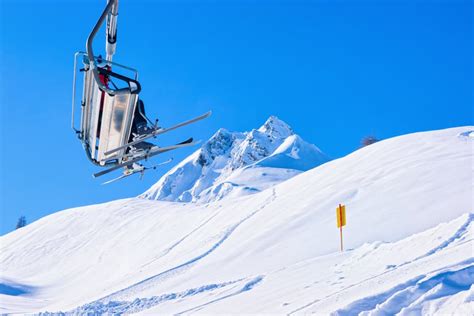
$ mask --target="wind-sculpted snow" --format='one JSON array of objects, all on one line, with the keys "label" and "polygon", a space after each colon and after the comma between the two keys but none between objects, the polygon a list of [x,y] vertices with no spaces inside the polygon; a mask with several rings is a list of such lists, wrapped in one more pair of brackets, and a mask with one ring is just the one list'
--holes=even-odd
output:
[{"label": "wind-sculpted snow", "polygon": [[473,237],[470,233],[470,229],[474,222],[474,214],[471,213],[466,216],[467,218],[464,224],[460,226],[458,230],[449,238],[445,240],[422,256],[416,259],[419,259],[423,257],[429,256],[447,247],[451,244],[457,241],[463,241],[467,240],[467,242],[472,241]]},{"label": "wind-sculpted snow", "polygon": [[192,296],[207,295],[211,292],[215,293],[220,289],[237,285],[237,290],[232,290],[232,294],[226,294],[201,306],[197,306],[191,309],[175,313],[175,315],[180,315],[198,311],[207,305],[232,297],[251,290],[259,283],[263,280],[264,276],[258,276],[249,280],[242,279],[216,284],[210,284],[190,289],[177,293],[169,293],[147,298],[136,298],[131,301],[109,301],[105,303],[101,300],[87,304],[67,312],[42,312],[38,314],[41,316],[58,316],[81,315],[99,315],[108,314],[117,315],[137,313],[147,310],[161,304],[178,300],[182,300]]},{"label": "wind-sculpted snow", "polygon": [[[472,224],[473,213],[464,215],[452,222],[440,225],[425,232],[420,233],[395,243],[377,243],[372,246],[366,245],[357,250],[338,271],[342,274],[344,270],[350,273],[358,274],[360,279],[356,281],[352,277],[352,284],[344,285],[338,290],[322,298],[317,299],[289,313],[305,312],[305,313],[324,310],[331,312],[326,306],[338,300],[354,301],[344,307],[332,312],[332,315],[408,315],[434,314],[441,307],[443,299],[468,291],[474,283],[474,261],[469,252],[473,245],[474,228]],[[445,247],[439,247],[437,251],[430,251],[422,256],[413,256],[418,251],[424,251],[416,248],[422,240],[428,247],[428,240],[434,241],[440,241]],[[461,311],[474,310],[474,301],[472,299],[451,308],[450,312],[458,311],[462,315]],[[464,231],[468,239],[453,239],[449,232],[454,229],[456,231]],[[404,263],[386,265],[385,269],[381,269],[387,259]],[[364,294],[371,286],[376,294],[364,296]],[[360,273],[359,269],[370,269],[375,271]],[[376,289],[382,289],[392,285],[392,287],[377,293]],[[389,248],[392,258],[384,255]],[[363,274],[368,273],[369,277],[365,278]],[[440,305],[436,309],[433,303]],[[464,218],[468,218],[467,225]],[[355,296],[361,298],[354,300]]]},{"label": "wind-sculpted snow", "polygon": [[[333,314],[341,316],[358,314],[362,316],[367,315],[412,315],[431,314],[428,309],[424,311],[424,307],[428,305],[433,301],[448,297],[464,291],[468,291],[474,283],[474,258],[463,262],[453,268],[449,268],[438,271],[429,276],[421,275],[404,283],[400,284],[386,292],[377,295],[364,298],[353,303],[343,309],[337,311]],[[436,309],[432,311],[436,313]],[[465,303],[472,303],[473,301]]]},{"label": "wind-sculpted snow", "polygon": [[[7,286],[0,294],[0,313],[34,313],[45,312],[81,314],[180,314],[343,314],[347,313],[386,314],[472,314],[474,300],[472,248],[474,232],[473,181],[473,138],[465,134],[474,127],[462,127],[445,130],[407,135],[379,142],[305,172],[291,175],[291,179],[250,195],[226,198],[206,204],[169,202],[135,198],[67,210],[50,215],[0,238],[0,283]],[[339,252],[339,232],[335,223],[335,208],[340,202],[347,205],[347,225],[343,228],[345,252]],[[229,186],[235,184],[232,177],[254,181],[246,168],[240,168],[228,178]],[[260,167],[259,177],[278,178],[271,167]],[[273,152],[299,156],[298,152],[287,146],[285,150]]]},{"label": "wind-sculpted snow", "polygon": [[19,284],[5,280],[0,280],[0,294],[12,296],[17,296],[30,294],[34,294],[34,288],[32,287]]},{"label": "wind-sculpted snow", "polygon": [[305,171],[327,162],[328,160],[327,156],[320,151],[315,145],[308,144],[297,135],[291,135],[285,139],[285,140],[273,153],[257,162],[256,165],[263,167],[281,168],[283,165],[287,169],[300,170]]},{"label": "wind-sculpted snow", "polygon": [[92,313],[97,314],[111,313],[115,314],[134,313],[148,309],[166,301],[184,299],[190,296],[199,295],[208,292],[239,282],[240,280],[217,284],[211,284],[191,289],[178,293],[172,293],[155,296],[148,298],[137,298],[132,301],[108,301],[106,304],[101,301],[88,304],[69,313],[76,314],[80,315]]},{"label": "wind-sculpted snow", "polygon": [[177,313],[177,315],[188,314],[192,312],[198,312],[207,306],[228,299],[232,297],[243,293],[251,290],[261,282],[263,281],[264,277],[265,276],[259,276],[255,278],[244,284],[244,286],[229,294],[227,294],[216,299],[207,302],[201,305],[199,305],[190,309]]},{"label": "wind-sculpted snow", "polygon": [[[228,196],[236,197],[256,193],[288,179],[302,172],[315,167],[328,161],[328,157],[315,146],[304,141],[284,122],[272,116],[259,128],[245,133],[231,132],[221,128],[197,151],[180,163],[166,174],[151,188],[140,197],[148,199],[187,202],[210,202],[220,200]],[[262,173],[271,174],[271,177],[262,176]]]},{"label": "wind-sculpted snow", "polygon": [[467,130],[469,131],[461,132],[459,135],[459,137],[464,138],[472,138],[470,139],[474,138],[474,130]]}]

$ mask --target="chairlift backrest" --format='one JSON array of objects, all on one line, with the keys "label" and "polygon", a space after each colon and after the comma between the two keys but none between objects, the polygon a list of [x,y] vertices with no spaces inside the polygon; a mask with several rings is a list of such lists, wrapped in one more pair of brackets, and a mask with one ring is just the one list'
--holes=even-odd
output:
[{"label": "chairlift backrest", "polygon": [[[84,68],[82,101],[81,102],[81,128],[77,131],[89,157],[95,164],[102,165],[112,163],[121,163],[121,158],[114,157],[122,157],[125,149],[106,155],[105,153],[126,144],[130,137],[131,129],[138,97],[141,87],[137,80],[138,74],[134,69],[111,62],[104,61],[100,58],[95,58],[98,74],[101,81],[97,81],[91,68],[88,57],[85,53],[76,53],[76,60],[82,56]],[[131,72],[134,78],[119,73],[114,70]],[[101,89],[104,85],[108,90]]]},{"label": "chairlift backrest", "polygon": [[105,92],[100,87],[90,71],[86,73],[86,77],[84,82],[86,89],[91,89],[85,91],[86,110],[90,111],[85,118],[84,122],[84,139],[89,145],[90,155],[103,166],[106,161],[113,159],[115,155],[122,156],[123,150],[109,155],[105,155],[106,152],[121,146],[127,143],[130,136],[131,127],[137,99],[138,87],[138,83],[127,78],[122,77],[104,68],[98,68],[103,76],[111,80],[118,77],[122,80],[127,80],[130,89],[122,93],[113,95]]}]

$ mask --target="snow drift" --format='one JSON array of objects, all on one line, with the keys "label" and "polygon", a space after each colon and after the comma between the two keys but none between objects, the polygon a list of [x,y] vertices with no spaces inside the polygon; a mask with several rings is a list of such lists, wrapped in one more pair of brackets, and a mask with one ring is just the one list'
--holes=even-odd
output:
[{"label": "snow drift", "polygon": [[[281,314],[324,313],[368,315],[430,313],[472,314],[474,301],[473,218],[473,127],[462,127],[438,131],[418,133],[393,138],[368,146],[340,159],[329,162],[256,194],[226,199],[207,204],[165,202],[136,198],[66,210],[46,217],[0,238],[0,312],[18,312],[119,313],[277,313]],[[347,252],[339,253],[339,233],[335,224],[335,208],[338,203],[346,203],[348,218],[344,233]]]}]

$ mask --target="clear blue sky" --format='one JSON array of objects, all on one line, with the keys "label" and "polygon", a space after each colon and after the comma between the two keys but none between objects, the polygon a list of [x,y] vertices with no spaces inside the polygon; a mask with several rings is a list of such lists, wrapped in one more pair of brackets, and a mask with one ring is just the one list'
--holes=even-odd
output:
[{"label": "clear blue sky", "polygon": [[[205,140],[221,127],[241,131],[259,127],[271,113],[288,122],[304,139],[315,144],[335,159],[356,150],[362,137],[369,134],[384,138],[412,132],[473,124],[473,1],[439,0],[405,1],[154,1],[120,0],[117,61],[139,69],[143,91],[141,95],[149,114],[160,118],[162,125],[168,125],[212,109],[214,114],[210,119],[162,138],[160,144],[165,145],[191,136]],[[70,108],[73,55],[76,50],[83,50],[87,36],[105,4],[105,0],[63,1],[38,1],[0,0],[0,58],[1,220],[0,235],[13,229],[19,216],[25,214],[29,222],[62,209],[139,195],[160,178],[171,166],[146,174],[143,182],[133,177],[106,187],[90,176],[97,168],[89,164],[78,140],[70,129]],[[172,154],[176,164],[195,149],[187,149]],[[98,36],[96,52],[103,52],[103,33]]]}]

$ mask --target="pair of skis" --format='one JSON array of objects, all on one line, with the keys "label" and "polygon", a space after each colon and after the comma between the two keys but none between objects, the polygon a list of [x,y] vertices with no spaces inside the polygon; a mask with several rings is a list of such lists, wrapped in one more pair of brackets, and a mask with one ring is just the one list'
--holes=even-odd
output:
[{"label": "pair of skis", "polygon": [[[126,169],[123,175],[115,179],[106,182],[105,184],[113,182],[139,172],[143,172],[148,169],[155,169],[154,167],[148,168],[129,168],[141,160],[146,160],[154,156],[173,150],[198,144],[200,142],[194,142],[192,137],[182,142],[174,145],[163,147],[155,146],[145,150],[136,157],[126,157],[131,158],[123,162],[112,167],[94,174],[93,177],[96,178],[125,167]],[[131,148],[143,142],[148,139],[155,137],[159,135],[193,123],[209,117],[212,113],[210,111],[202,115],[187,121],[180,123],[168,128],[159,128],[148,134],[139,136],[129,143],[123,146],[118,147],[105,153],[107,155],[127,148]],[[117,158],[121,158],[128,156],[126,154]],[[127,172],[127,169],[131,169],[131,172]]]},{"label": "pair of skis", "polygon": [[142,160],[146,160],[154,156],[176,149],[195,145],[200,142],[193,142],[193,137],[187,140],[178,144],[164,147],[154,147],[149,150],[145,151],[143,155],[114,166],[108,169],[99,172],[94,174],[93,177],[96,178],[121,168],[130,166]]},{"label": "pair of skis", "polygon": [[141,177],[142,177],[145,171],[153,169],[153,170],[157,169],[157,167],[170,163],[173,159],[171,158],[161,163],[155,165],[151,167],[146,167],[142,165],[134,166],[133,169],[125,169],[124,173],[120,176],[116,178],[107,181],[101,184],[104,185],[109,184],[114,182],[125,178],[138,173],[141,173]]},{"label": "pair of skis", "polygon": [[194,118],[190,120],[180,123],[168,128],[159,128],[148,134],[136,137],[132,142],[116,148],[104,153],[105,155],[109,155],[115,152],[125,149],[129,147],[132,147],[148,139],[155,137],[159,135],[179,128],[193,123],[204,119],[210,116],[212,112],[210,111],[200,116]]}]

